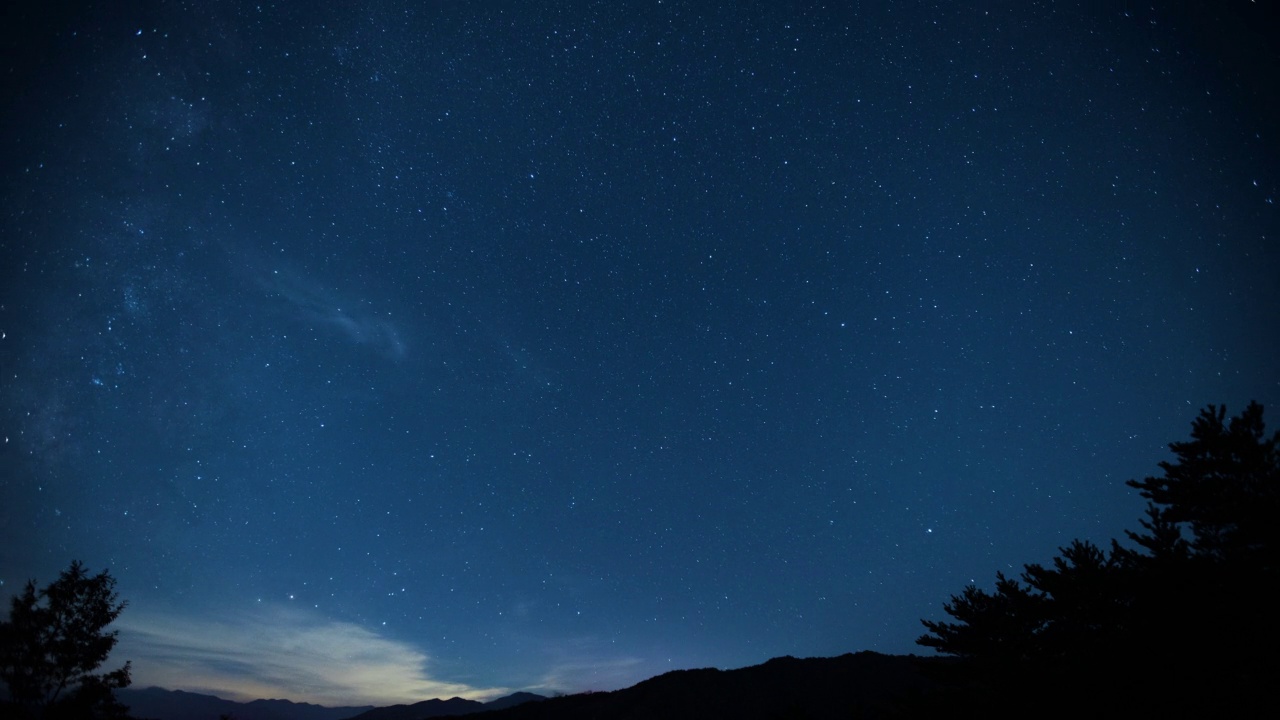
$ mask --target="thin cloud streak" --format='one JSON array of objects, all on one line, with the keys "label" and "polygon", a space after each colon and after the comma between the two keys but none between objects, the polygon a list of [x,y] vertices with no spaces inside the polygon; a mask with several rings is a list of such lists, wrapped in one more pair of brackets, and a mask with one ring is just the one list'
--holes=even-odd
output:
[{"label": "thin cloud streak", "polygon": [[544,670],[529,686],[539,691],[575,693],[589,691],[610,691],[627,687],[653,676],[675,669],[669,661],[663,662],[656,658],[618,653],[612,642],[593,636],[579,636],[543,641],[541,649]]},{"label": "thin cloud streak", "polygon": [[657,673],[650,672],[649,664],[644,659],[636,657],[616,657],[606,659],[559,663],[551,667],[542,677],[538,687],[547,691],[574,693],[592,691],[609,691],[631,686]]},{"label": "thin cloud streak", "polygon": [[167,615],[136,613],[120,622],[120,644],[114,656],[133,661],[135,685],[208,692],[233,700],[281,698],[324,705],[386,705],[457,696],[481,701],[504,693],[503,688],[483,688],[435,679],[428,674],[429,656],[411,645],[385,637],[355,624],[330,620],[319,615],[274,606],[214,621]]}]

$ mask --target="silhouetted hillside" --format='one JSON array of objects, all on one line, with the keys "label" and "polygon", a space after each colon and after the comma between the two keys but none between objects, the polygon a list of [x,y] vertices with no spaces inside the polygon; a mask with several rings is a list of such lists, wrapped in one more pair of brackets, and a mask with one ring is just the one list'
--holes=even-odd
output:
[{"label": "silhouetted hillside", "polygon": [[466,715],[503,709],[513,707],[527,702],[544,700],[544,696],[525,692],[519,692],[484,703],[456,697],[446,700],[434,699],[407,705],[396,705],[371,709],[352,718],[349,720],[418,720],[441,717]]},{"label": "silhouetted hillside", "polygon": [[145,689],[124,689],[115,691],[117,698],[130,709],[130,715],[136,718],[152,720],[217,720],[224,714],[238,720],[340,720],[368,711],[373,706],[343,707],[327,707],[306,703],[296,703],[286,700],[259,700],[243,703],[227,700],[210,695],[152,687]]},{"label": "silhouetted hillside", "polygon": [[810,720],[915,716],[916,711],[937,706],[932,701],[917,702],[935,686],[932,669],[953,664],[951,659],[885,655],[867,651],[830,658],[776,658],[761,665],[732,670],[702,669],[672,671],[618,691],[581,694],[548,699],[536,694],[521,692],[485,703],[458,698],[429,700],[409,705],[331,708],[282,700],[259,700],[242,704],[208,695],[155,688],[119,691],[119,697],[135,717],[159,720],[216,720],[224,714],[238,720],[419,720],[484,713],[486,720],[571,720],[590,718],[629,720],[660,718],[666,720],[730,718],[737,720],[803,718]]},{"label": "silhouetted hillside", "polygon": [[897,701],[925,690],[931,684],[924,674],[924,667],[943,661],[907,656],[889,656],[869,651],[829,658],[777,658],[757,666],[725,671],[714,669],[684,670],[667,673],[618,691],[583,694],[545,700],[487,714],[485,720],[571,720],[597,718],[620,720],[733,718],[739,720],[786,718],[804,718],[813,720],[888,717]]},{"label": "silhouetted hillside", "polygon": [[409,705],[398,705],[385,707],[361,706],[328,707],[305,703],[296,703],[286,700],[257,700],[241,703],[210,695],[152,687],[142,690],[125,688],[116,692],[117,698],[130,709],[131,716],[144,720],[217,720],[224,716],[239,720],[346,720],[353,717],[362,720],[418,720],[425,718],[462,715],[508,708],[523,703],[546,698],[533,693],[519,692],[484,703],[458,698],[447,700],[435,699]]},{"label": "silhouetted hillside", "polygon": [[540,701],[547,699],[546,697],[534,693],[524,692],[518,692],[484,703],[486,710],[498,710],[516,706],[527,702]]}]

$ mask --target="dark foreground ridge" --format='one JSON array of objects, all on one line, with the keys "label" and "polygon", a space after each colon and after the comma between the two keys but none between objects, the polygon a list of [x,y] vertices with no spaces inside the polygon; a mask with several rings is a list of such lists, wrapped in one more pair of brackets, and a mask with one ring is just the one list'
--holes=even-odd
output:
[{"label": "dark foreground ridge", "polygon": [[397,705],[371,709],[352,718],[349,720],[421,720],[425,718],[435,718],[467,715],[504,709],[532,701],[546,700],[544,696],[526,692],[519,692],[484,703],[457,697],[446,700],[434,699],[407,705]]},{"label": "dark foreground ridge", "polygon": [[832,658],[776,658],[761,665],[733,670],[704,669],[672,671],[618,691],[581,694],[522,704],[506,710],[486,714],[486,720],[572,720],[594,718],[629,720],[660,718],[667,720],[726,718],[741,720],[784,718],[804,718],[812,720],[895,717],[932,683],[926,677],[929,666],[947,663],[945,659],[887,655],[866,651]]},{"label": "dark foreground ridge", "polygon": [[759,665],[734,670],[700,669],[672,671],[618,691],[585,693],[548,699],[532,693],[520,692],[485,703],[460,698],[428,700],[410,705],[332,708],[280,700],[258,700],[242,704],[208,695],[156,688],[118,691],[119,699],[131,708],[131,717],[155,720],[218,720],[222,717],[244,720],[419,720],[484,713],[486,720],[519,720],[596,718],[633,719],[661,718],[668,720],[719,718],[742,720],[786,718],[829,719],[900,717],[931,685],[929,668],[949,663],[948,659],[885,655],[866,651],[829,658],[776,658]]}]

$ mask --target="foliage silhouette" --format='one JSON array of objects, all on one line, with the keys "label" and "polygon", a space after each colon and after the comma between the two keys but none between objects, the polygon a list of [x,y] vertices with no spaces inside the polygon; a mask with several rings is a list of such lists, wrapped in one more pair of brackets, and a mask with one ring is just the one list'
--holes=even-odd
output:
[{"label": "foliage silhouette", "polygon": [[127,717],[127,709],[115,700],[113,691],[130,684],[130,662],[111,672],[96,673],[117,642],[117,631],[106,632],[105,628],[119,616],[127,604],[119,601],[114,590],[115,580],[105,571],[91,576],[80,562],[74,561],[69,568],[45,588],[37,590],[34,581],[29,581],[21,594],[12,598],[9,618],[0,625],[0,676],[9,688],[9,703],[2,708],[15,717],[50,718],[110,718]]},{"label": "foliage silhouette", "polygon": [[1111,710],[1182,715],[1201,713],[1247,715],[1262,704],[1277,667],[1272,653],[1280,635],[1272,621],[1280,508],[1280,432],[1266,437],[1262,406],[1252,402],[1241,415],[1226,422],[1225,409],[1210,405],[1192,422],[1192,440],[1169,445],[1177,460],[1159,463],[1164,475],[1127,482],[1149,501],[1139,532],[1125,531],[1134,548],[1113,540],[1108,551],[1076,539],[1048,567],[1030,563],[1016,580],[998,574],[994,593],[970,586],[943,606],[954,622],[922,620],[927,632],[916,643],[960,659],[948,681],[955,701],[1000,716],[1026,711],[1024,703],[1002,704],[991,699],[1055,702],[1040,715],[1065,716],[1085,712],[1105,701]]},{"label": "foliage silhouette", "polygon": [[[1241,415],[1224,424],[1225,408],[1208,407],[1192,424],[1192,441],[1170,444],[1179,461],[1159,463],[1165,475],[1126,483],[1161,510],[1159,519],[1175,526],[1184,524],[1191,530],[1190,552],[1200,558],[1261,572],[1275,572],[1280,530],[1276,512],[1280,507],[1280,456],[1280,431],[1266,438],[1262,406],[1252,402]],[[1131,536],[1150,550],[1162,547],[1150,545],[1157,529],[1144,524],[1151,536]]]}]

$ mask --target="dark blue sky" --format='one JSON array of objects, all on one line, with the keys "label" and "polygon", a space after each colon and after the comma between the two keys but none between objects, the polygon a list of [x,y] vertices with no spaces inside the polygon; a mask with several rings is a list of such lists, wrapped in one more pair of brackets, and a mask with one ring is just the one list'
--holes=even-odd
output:
[{"label": "dark blue sky", "polygon": [[1203,405],[1280,402],[1276,332],[1280,319],[1275,17],[1269,4],[1229,0],[1196,14],[1131,2],[998,2],[981,9],[932,3],[356,3],[146,3],[5,12],[0,267],[0,591],[54,578],[73,558],[112,571],[126,600],[119,657],[133,659],[135,684],[334,703],[381,703],[512,689],[613,689],[672,668],[751,665],[774,656],[906,651],[951,593],[1051,556],[1074,537],[1105,541],[1136,525],[1142,503],[1123,480],[1153,473]]}]

